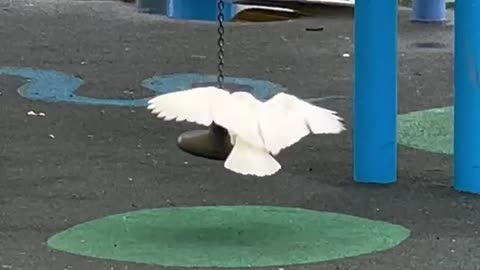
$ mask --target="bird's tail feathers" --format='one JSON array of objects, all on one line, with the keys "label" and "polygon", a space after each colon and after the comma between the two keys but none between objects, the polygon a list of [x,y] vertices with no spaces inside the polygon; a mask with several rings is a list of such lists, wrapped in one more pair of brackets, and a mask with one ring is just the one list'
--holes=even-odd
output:
[{"label": "bird's tail feathers", "polygon": [[245,175],[252,175],[261,177],[273,175],[274,174],[281,169],[281,165],[272,157],[266,149],[259,148],[252,145],[238,137],[237,137],[233,148],[224,165],[226,168],[234,172]]}]

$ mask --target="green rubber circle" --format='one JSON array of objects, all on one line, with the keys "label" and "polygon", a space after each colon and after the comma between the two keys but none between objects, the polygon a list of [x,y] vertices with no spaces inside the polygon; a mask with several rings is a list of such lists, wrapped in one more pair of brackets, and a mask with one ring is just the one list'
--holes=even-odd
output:
[{"label": "green rubber circle", "polygon": [[301,264],[318,262],[354,256],[385,250],[396,246],[409,236],[409,230],[397,225],[339,214],[292,208],[249,206],[224,206],[220,207],[199,207],[169,208],[145,210],[110,216],[75,226],[50,238],[48,243],[51,248],[69,253],[98,258],[175,267],[253,267]]},{"label": "green rubber circle", "polygon": [[453,154],[453,107],[446,107],[442,108],[437,108],[426,110],[407,113],[399,116],[398,140],[399,144],[408,147],[425,151],[444,154]]}]

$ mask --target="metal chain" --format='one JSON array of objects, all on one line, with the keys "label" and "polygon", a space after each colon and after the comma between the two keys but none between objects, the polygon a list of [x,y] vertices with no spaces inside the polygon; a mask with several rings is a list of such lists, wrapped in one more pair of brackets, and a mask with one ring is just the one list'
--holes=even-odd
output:
[{"label": "metal chain", "polygon": [[218,69],[218,74],[217,79],[218,87],[223,90],[224,76],[224,28],[223,24],[224,20],[224,9],[225,5],[224,0],[218,0],[217,4],[218,12],[217,20],[218,22],[218,31],[219,37],[217,42],[218,48],[218,58],[219,62],[217,67]]}]

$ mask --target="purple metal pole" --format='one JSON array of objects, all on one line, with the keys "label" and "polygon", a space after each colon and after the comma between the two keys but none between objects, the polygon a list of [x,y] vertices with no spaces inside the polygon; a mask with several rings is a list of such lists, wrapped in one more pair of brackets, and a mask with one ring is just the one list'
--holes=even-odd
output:
[{"label": "purple metal pole", "polygon": [[431,23],[437,22],[441,22],[445,21],[446,17],[446,0],[413,0],[412,5],[412,21],[417,22]]}]

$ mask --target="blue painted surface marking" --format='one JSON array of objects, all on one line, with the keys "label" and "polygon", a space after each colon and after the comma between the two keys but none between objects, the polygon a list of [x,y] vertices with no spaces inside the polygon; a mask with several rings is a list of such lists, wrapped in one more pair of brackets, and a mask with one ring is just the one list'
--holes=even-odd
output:
[{"label": "blue painted surface marking", "polygon": [[480,127],[479,123],[480,117],[480,32],[478,28],[480,21],[480,4],[478,0],[463,0],[455,2],[454,45],[454,188],[459,191],[474,193],[480,193]]},{"label": "blue painted surface marking", "polygon": [[353,158],[353,173],[355,182],[386,184],[395,182],[397,177],[397,31],[397,0],[361,0],[356,2],[354,11],[355,15],[354,21],[355,27],[355,66],[354,99]]},{"label": "blue painted surface marking", "polygon": [[15,76],[20,77],[26,80],[28,82],[18,89],[18,93],[23,97],[36,101],[51,102],[63,102],[81,105],[99,105],[122,106],[145,106],[147,99],[126,100],[110,99],[101,99],[90,97],[79,96],[74,93],[84,84],[83,80],[72,75],[50,70],[46,70],[27,68],[3,67],[5,68],[0,68],[0,75]]},{"label": "blue painted surface marking", "polygon": [[[169,92],[179,91],[191,88],[194,83],[209,83],[216,86],[217,80],[217,76],[211,75],[205,75],[195,74],[191,74],[179,74],[155,76],[151,78],[147,79],[142,82],[142,86],[155,92],[158,94],[163,94]],[[280,85],[267,81],[250,79],[246,78],[225,77],[224,82],[226,84],[246,85],[252,88],[251,94],[257,98],[257,99],[264,100],[268,99],[279,92],[284,92],[287,90]]]},{"label": "blue painted surface marking", "polygon": [[[59,102],[70,103],[79,105],[108,106],[143,107],[147,105],[147,101],[152,97],[137,99],[103,99],[76,95],[75,92],[84,84],[83,80],[75,76],[56,71],[28,68],[8,67],[0,68],[0,75],[21,77],[28,82],[18,89],[18,92],[22,97],[36,101],[50,102],[52,103]],[[142,82],[142,86],[150,90],[156,95],[189,89],[196,83],[207,83],[216,84],[216,76],[212,75],[190,74],[173,74],[157,76],[147,79]],[[251,93],[259,99],[265,100],[277,93],[286,91],[286,89],[280,85],[267,81],[244,78],[225,77],[225,83],[228,83],[247,86],[252,89]]]}]

